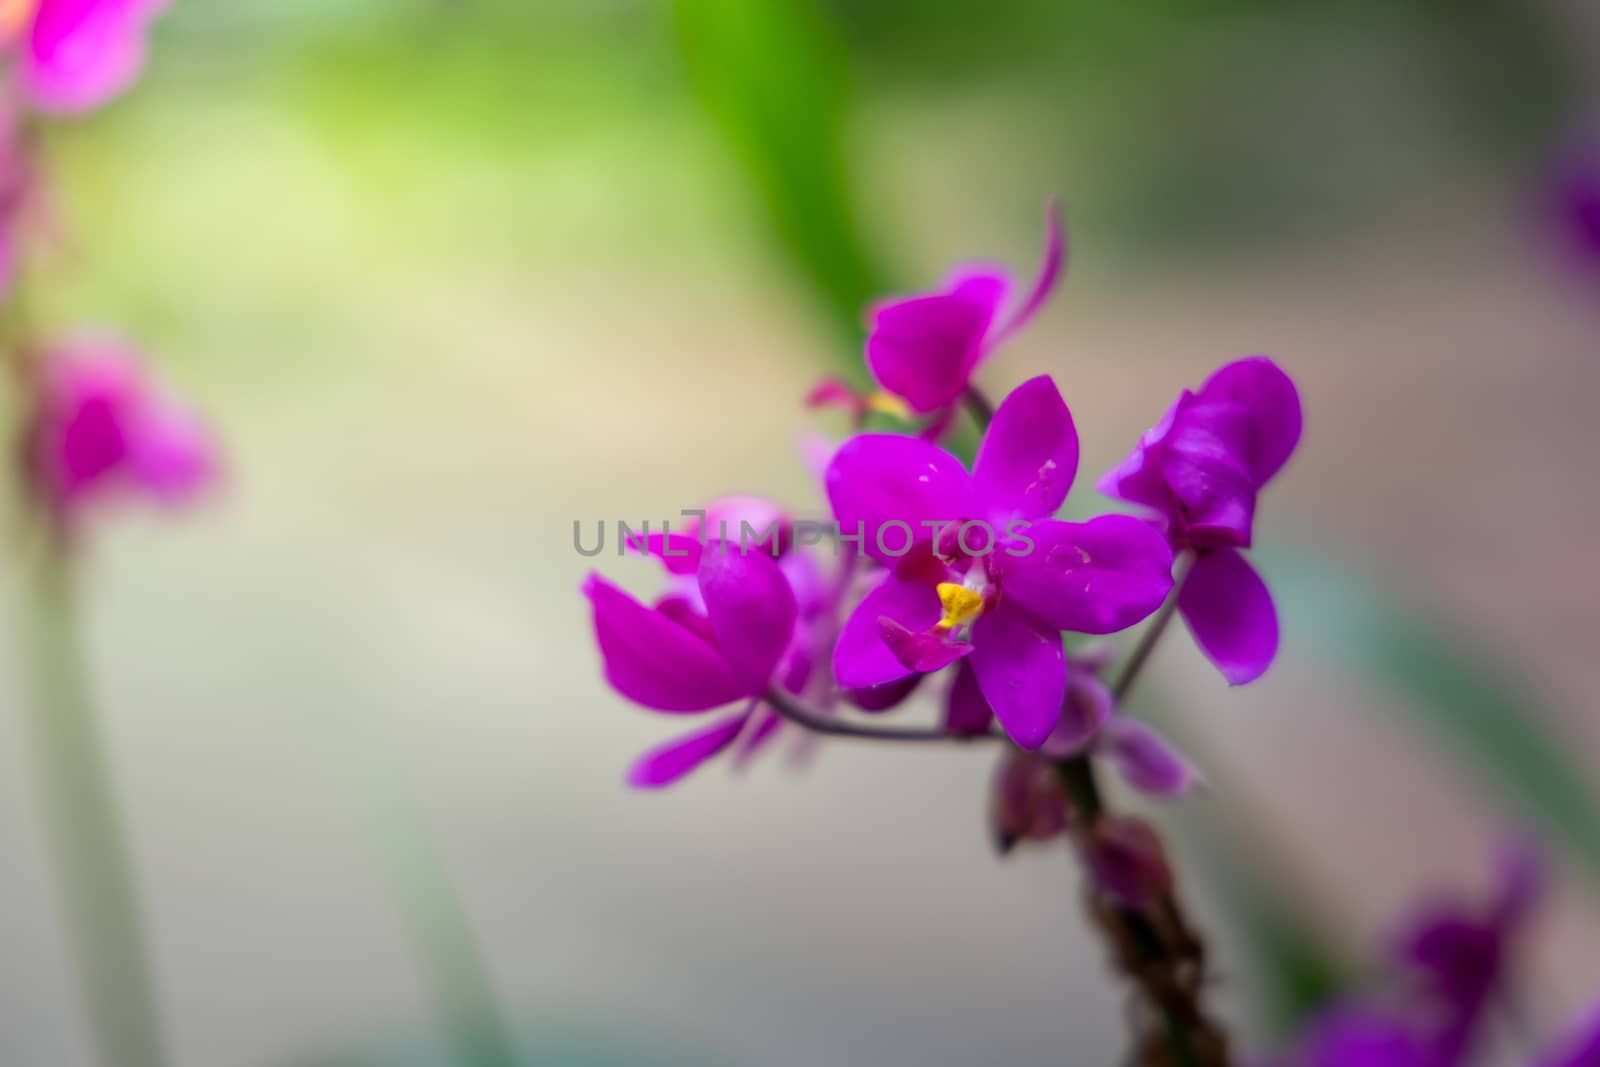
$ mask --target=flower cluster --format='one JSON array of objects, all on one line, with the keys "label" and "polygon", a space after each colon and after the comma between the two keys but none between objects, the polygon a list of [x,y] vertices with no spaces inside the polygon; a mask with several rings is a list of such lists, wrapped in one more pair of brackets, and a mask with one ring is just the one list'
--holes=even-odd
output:
[{"label": "flower cluster", "polygon": [[[218,467],[215,447],[201,420],[160,385],[132,345],[104,333],[76,330],[51,340],[22,336],[14,329],[12,358],[32,393],[25,425],[24,455],[29,488],[59,531],[69,534],[90,505],[134,492],[168,504],[186,500],[211,481]],[[18,303],[29,253],[59,228],[46,182],[38,129],[49,118],[81,114],[110,101],[130,86],[143,68],[147,27],[165,5],[164,0],[14,0],[0,5],[0,53],[10,70],[0,89],[0,290]]]},{"label": "flower cluster", "polygon": [[[1112,635],[1177,610],[1229,683],[1259,678],[1277,652],[1278,628],[1270,594],[1242,553],[1251,545],[1258,495],[1294,451],[1301,429],[1300,401],[1290,378],[1264,356],[1228,364],[1178,401],[1099,488],[1135,510],[1073,522],[1057,518],[1079,474],[1079,442],[1074,417],[1052,377],[1025,380],[992,409],[973,382],[973,372],[1042,307],[1061,276],[1065,238],[1052,210],[1039,275],[1025,290],[995,266],[962,267],[936,291],[885,302],[871,309],[864,363],[882,392],[862,393],[829,381],[812,393],[812,404],[841,404],[855,416],[855,434],[815,460],[838,538],[826,547],[795,533],[809,525],[774,504],[749,497],[717,502],[690,526],[637,536],[631,546],[665,570],[666,590],[648,606],[597,573],[584,583],[607,680],[626,699],[674,716],[732,707],[734,712],[643,757],[629,776],[636,786],[664,786],[729,748],[741,762],[790,719],[816,731],[878,737],[998,739],[1010,741],[995,783],[994,831],[1002,845],[1054,835],[1065,825],[1055,764],[1079,754],[1103,758],[1136,787],[1162,795],[1183,792],[1197,781],[1195,770],[1150,727],[1117,711],[1118,685],[1101,681],[1111,650],[1081,650],[1080,635]],[[896,730],[850,712],[879,716],[934,683],[942,687],[943,721],[935,730]],[[973,411],[984,433],[970,466],[942,445],[963,406]],[[911,421],[910,433],[862,432],[872,411],[896,411]],[[734,534],[749,519],[768,535],[753,543]]]}]

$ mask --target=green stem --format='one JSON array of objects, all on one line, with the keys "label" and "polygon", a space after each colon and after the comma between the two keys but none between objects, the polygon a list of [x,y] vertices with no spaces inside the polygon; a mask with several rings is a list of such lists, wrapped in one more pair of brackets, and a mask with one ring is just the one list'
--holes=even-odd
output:
[{"label": "green stem", "polygon": [[133,876],[113,797],[105,751],[84,672],[84,657],[77,625],[70,559],[50,546],[27,575],[26,596],[17,613],[24,646],[22,660],[28,688],[25,704],[35,766],[85,1007],[100,1061],[106,1067],[161,1067],[166,1062],[156,993],[151,974]]},{"label": "green stem", "polygon": [[369,834],[394,890],[403,919],[410,929],[420,966],[430,988],[441,1033],[451,1059],[459,1067],[517,1067],[519,1059],[513,1034],[501,1011],[492,980],[471,924],[423,816],[377,738],[362,735],[351,715],[342,718],[347,766],[352,767]]}]

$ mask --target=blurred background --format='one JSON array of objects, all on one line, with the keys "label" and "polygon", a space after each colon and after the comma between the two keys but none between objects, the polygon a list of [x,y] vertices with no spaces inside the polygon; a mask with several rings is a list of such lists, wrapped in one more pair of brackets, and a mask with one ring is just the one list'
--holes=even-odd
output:
[{"label": "blurred background", "polygon": [[[1308,414],[1301,453],[1268,494],[1261,566],[1285,605],[1285,656],[1260,684],[1230,692],[1182,637],[1161,648],[1151,704],[1191,742],[1209,792],[1153,815],[1184,848],[1186,889],[1216,940],[1221,1004],[1251,1044],[1270,1043],[1284,999],[1269,928],[1291,911],[1359,965],[1411,901],[1437,887],[1484,890],[1493,840],[1511,824],[1547,831],[1560,875],[1522,976],[1533,1031],[1553,1030],[1600,987],[1595,642],[1600,276],[1574,269],[1544,225],[1547,169],[1594,104],[1600,20],[1584,0],[931,3],[926,0],[178,0],[157,27],[147,79],[124,100],[51,136],[70,231],[39,316],[113,324],[143,342],[226,440],[228,491],[183,521],[132,512],[96,531],[84,584],[91,663],[176,1063],[201,1067],[325,1064],[373,1048],[371,1063],[421,1062],[437,1012],[405,901],[413,864],[395,820],[428,828],[503,1005],[543,1064],[1111,1064],[1124,1042],[1121,1003],[1081,915],[1075,869],[1064,847],[995,858],[983,818],[992,754],[823,747],[803,770],[770,758],[738,777],[715,767],[659,796],[625,790],[624,767],[675,725],[625,705],[599,679],[571,523],[659,518],[736,489],[819,506],[795,442],[816,420],[799,399],[820,375],[859,371],[857,310],[871,294],[930,286],[950,262],[982,256],[1031,269],[1046,199],[1061,197],[1071,229],[1072,267],[1046,313],[983,372],[993,393],[1040,371],[1057,376],[1083,434],[1085,476],[1113,465],[1182,388],[1238,355],[1270,352],[1298,379]],[[74,1067],[90,1060],[19,725],[0,717],[0,1051],[4,1064]],[[606,557],[604,572],[647,589],[647,565]]]}]

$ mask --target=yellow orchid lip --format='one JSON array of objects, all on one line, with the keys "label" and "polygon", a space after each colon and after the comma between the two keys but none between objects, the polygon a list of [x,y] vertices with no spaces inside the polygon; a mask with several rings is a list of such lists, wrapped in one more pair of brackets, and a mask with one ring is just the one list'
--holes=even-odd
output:
[{"label": "yellow orchid lip", "polygon": [[950,630],[973,621],[983,612],[983,594],[956,583],[942,582],[937,585],[936,590],[944,610],[944,616],[936,625],[941,629]]}]

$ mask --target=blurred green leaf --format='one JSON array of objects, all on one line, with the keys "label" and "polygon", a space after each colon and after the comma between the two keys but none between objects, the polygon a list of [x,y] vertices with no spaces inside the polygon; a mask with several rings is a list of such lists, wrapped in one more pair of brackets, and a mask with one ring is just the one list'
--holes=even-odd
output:
[{"label": "blurred green leaf", "polygon": [[1286,627],[1302,644],[1394,692],[1418,722],[1478,769],[1534,827],[1569,849],[1600,880],[1600,807],[1583,768],[1570,755],[1570,745],[1556,734],[1536,684],[1504,664],[1489,648],[1397,598],[1391,591],[1332,559],[1256,554],[1277,597]]},{"label": "blurred green leaf", "polygon": [[[655,1035],[619,1035],[610,1026],[605,1031],[576,1029],[569,1023],[528,1026],[516,1045],[516,1062],[522,1067],[708,1067],[729,1061],[704,1049],[690,1049]],[[459,1067],[461,1061],[453,1055],[443,1036],[425,1033],[374,1039],[342,1051],[310,1055],[293,1061],[294,1067]]]},{"label": "blurred green leaf", "polygon": [[[1303,895],[1284,891],[1290,880],[1284,872],[1267,864],[1261,857],[1271,854],[1244,823],[1239,810],[1220,811],[1213,802],[1186,815],[1185,828],[1207,878],[1218,887],[1230,921],[1251,964],[1249,972],[1253,986],[1259,991],[1254,1003],[1271,1036],[1284,1039],[1300,1031],[1302,1023],[1353,985],[1355,970],[1317,915],[1302,903]],[[1253,842],[1249,850],[1240,846],[1246,840]]]},{"label": "blurred green leaf", "polygon": [[[854,353],[861,334],[861,316],[868,301],[886,289],[858,231],[843,142],[843,122],[847,101],[844,55],[834,31],[809,0],[673,0],[677,39],[697,95],[724,132],[760,195],[785,250],[818,293]],[[846,368],[859,377],[860,361],[852,358]]]}]

